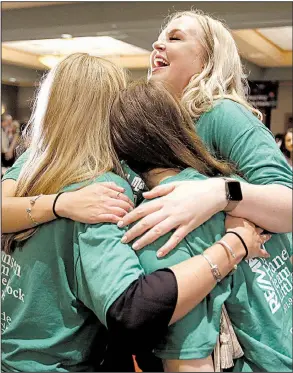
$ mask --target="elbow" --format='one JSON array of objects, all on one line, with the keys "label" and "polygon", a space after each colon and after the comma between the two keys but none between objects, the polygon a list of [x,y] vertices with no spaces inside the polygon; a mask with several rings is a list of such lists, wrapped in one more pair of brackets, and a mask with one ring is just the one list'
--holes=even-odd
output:
[{"label": "elbow", "polygon": [[109,314],[107,318],[107,323],[110,339],[123,346],[127,346],[127,348],[133,355],[141,351],[152,349],[159,340],[157,336],[161,335],[159,327],[156,335],[156,331],[153,326],[151,320],[147,321],[144,319],[140,318],[138,314],[135,315],[128,309],[118,314],[114,315]]}]

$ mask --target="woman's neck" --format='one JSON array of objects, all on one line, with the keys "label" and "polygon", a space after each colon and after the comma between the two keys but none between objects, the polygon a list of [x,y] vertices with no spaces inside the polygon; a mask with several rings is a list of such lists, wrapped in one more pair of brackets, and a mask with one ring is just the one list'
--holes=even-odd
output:
[{"label": "woman's neck", "polygon": [[148,188],[151,189],[156,186],[161,182],[166,179],[173,176],[177,175],[180,171],[179,169],[174,169],[156,168],[142,175],[145,181]]}]

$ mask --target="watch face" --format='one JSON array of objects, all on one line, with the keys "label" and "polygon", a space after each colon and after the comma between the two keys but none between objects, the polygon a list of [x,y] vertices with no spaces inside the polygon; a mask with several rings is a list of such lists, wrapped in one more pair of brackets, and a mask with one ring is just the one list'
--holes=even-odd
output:
[{"label": "watch face", "polygon": [[229,181],[227,184],[227,190],[229,195],[228,197],[230,201],[241,201],[242,199],[242,193],[240,183],[237,181]]}]

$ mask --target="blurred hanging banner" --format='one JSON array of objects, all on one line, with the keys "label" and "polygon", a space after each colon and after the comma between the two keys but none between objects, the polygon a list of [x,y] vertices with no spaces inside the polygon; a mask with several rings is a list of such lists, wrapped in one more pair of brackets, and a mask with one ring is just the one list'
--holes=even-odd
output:
[{"label": "blurred hanging banner", "polygon": [[255,107],[260,109],[271,108],[277,108],[279,81],[249,81],[250,92],[249,93],[249,100]]}]

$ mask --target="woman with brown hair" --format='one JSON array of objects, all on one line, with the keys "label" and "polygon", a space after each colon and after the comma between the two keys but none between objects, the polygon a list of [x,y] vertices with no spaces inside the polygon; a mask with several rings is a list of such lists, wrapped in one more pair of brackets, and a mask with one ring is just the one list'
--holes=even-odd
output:
[{"label": "woman with brown hair", "polygon": [[[45,224],[39,224],[35,213],[43,201],[54,196],[53,211],[63,192],[69,194],[86,185],[96,194],[99,184],[108,183],[107,194],[101,197],[113,200],[110,205],[116,212],[125,208],[130,206],[129,200],[133,201],[133,195],[126,181],[112,172],[118,161],[110,140],[109,116],[111,107],[120,90],[126,87],[126,78],[123,71],[109,61],[86,54],[74,54],[67,57],[48,73],[41,86],[29,127],[29,148],[24,156],[6,174],[3,183],[11,193],[29,204],[25,211],[31,229],[4,236],[1,266],[2,276],[2,305],[1,309],[2,351],[2,370],[6,372],[17,371],[61,371],[96,371],[104,357],[108,338],[116,343],[126,353],[148,349],[166,333],[168,326],[181,318],[201,301],[211,290],[219,279],[228,274],[244,257],[269,256],[261,246],[269,237],[259,235],[263,231],[247,223],[229,222],[227,228],[230,232],[223,236],[236,252],[234,258],[217,242],[204,252],[218,267],[217,278],[201,254],[182,263],[145,275],[137,257],[129,245],[122,245],[121,240],[125,229],[120,230],[116,224],[106,223],[108,217],[100,216],[100,223],[92,225],[61,218]],[[122,190],[128,196],[122,200]]]},{"label": "woman with brown hair", "polygon": [[289,127],[283,137],[283,141],[281,145],[280,149],[283,153],[288,163],[292,168],[293,164],[293,129]]},{"label": "woman with brown hair", "polygon": [[[221,281],[201,303],[184,318],[169,328],[168,333],[156,347],[156,354],[163,359],[166,371],[198,371],[198,361],[205,361],[206,365],[201,371],[213,371],[212,354],[216,345],[220,326],[221,307],[225,304],[245,356],[237,359],[232,371],[275,371],[290,372],[292,367],[292,266],[290,260],[292,256],[292,239],[287,234],[275,234],[265,245],[271,258],[243,261],[232,275]],[[195,134],[191,117],[169,91],[159,84],[142,82],[133,84],[119,94],[112,108],[110,118],[111,137],[118,156],[128,164],[130,168],[140,175],[150,189],[171,183],[192,183],[197,180],[213,180],[224,183],[221,177],[231,174],[233,169],[227,163],[217,161],[206,151],[199,137]],[[156,250],[165,245],[172,233],[164,234],[157,230],[157,240],[137,253],[146,274],[202,253],[204,249],[220,238],[225,230],[225,215],[220,212],[187,235],[168,256],[158,260]],[[234,189],[241,179],[238,175],[229,180]],[[223,238],[220,242],[233,256],[233,250]],[[117,172],[124,175],[120,163],[116,164]],[[212,260],[206,259],[212,267]],[[225,344],[229,341],[221,340]]]}]

